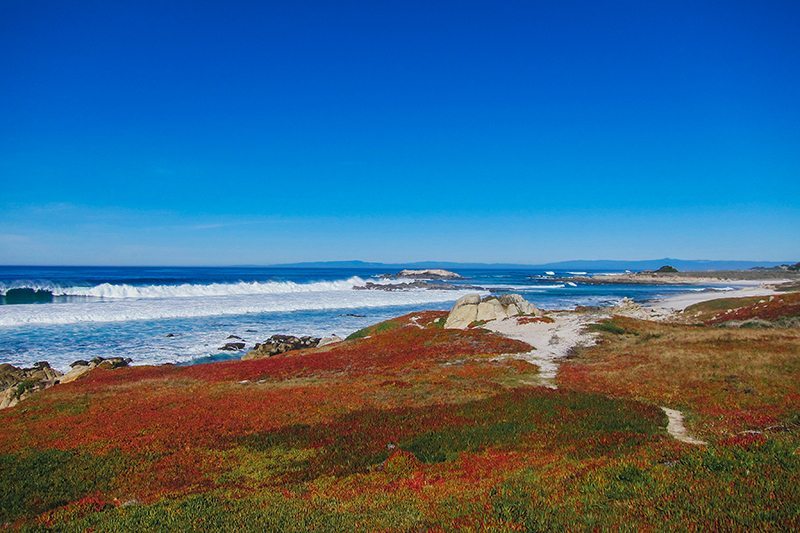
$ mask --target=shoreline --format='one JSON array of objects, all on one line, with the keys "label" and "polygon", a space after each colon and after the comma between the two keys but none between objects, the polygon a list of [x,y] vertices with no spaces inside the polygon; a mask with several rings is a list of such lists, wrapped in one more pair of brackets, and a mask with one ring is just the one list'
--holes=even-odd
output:
[{"label": "shoreline", "polygon": [[739,298],[761,296],[769,296],[781,293],[775,289],[762,283],[755,284],[737,284],[744,285],[729,291],[702,291],[692,292],[668,296],[652,300],[643,304],[643,308],[651,311],[664,318],[681,311],[692,305],[712,300],[732,298]]},{"label": "shoreline", "polygon": [[[595,308],[590,312],[573,308],[550,309],[549,313],[556,317],[596,315],[597,320],[615,313],[653,320],[663,320],[693,304],[717,299],[774,295],[780,293],[779,284],[794,281],[785,277],[766,279],[743,279],[730,283],[724,284],[721,279],[704,276],[685,279],[680,290],[685,291],[678,294],[667,295],[650,299],[639,300],[634,309],[627,308],[614,310],[620,302]],[[132,364],[136,366],[151,366],[172,365],[185,366],[204,365],[224,361],[237,360],[237,353],[214,353],[188,360],[167,360],[160,362],[137,361],[134,356]],[[536,340],[530,344],[541,344],[541,334],[534,335],[524,332],[528,329],[558,330],[562,328],[551,326],[535,325],[534,329],[522,327],[523,333],[509,332],[513,336],[524,335]],[[723,285],[733,289],[721,291],[710,288],[703,290],[692,289],[696,286],[709,286],[711,280],[716,285]],[[70,371],[67,364],[60,365],[54,362],[54,367],[64,372]],[[133,356],[123,352],[109,352],[110,355],[126,357]],[[552,351],[548,336],[545,340],[546,351]],[[276,332],[283,334],[295,334],[291,329]],[[540,303],[534,297],[528,296],[535,305]],[[641,276],[641,274],[626,274],[617,276]],[[552,332],[560,343],[561,337]],[[566,335],[571,341],[575,335]],[[50,361],[47,356],[40,359]]]}]

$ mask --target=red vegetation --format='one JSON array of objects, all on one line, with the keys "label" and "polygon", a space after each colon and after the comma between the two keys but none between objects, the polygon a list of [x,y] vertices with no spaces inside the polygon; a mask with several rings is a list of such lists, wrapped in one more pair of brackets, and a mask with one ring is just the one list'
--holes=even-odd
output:
[{"label": "red vegetation", "polygon": [[548,316],[535,317],[523,316],[516,319],[518,324],[522,325],[526,324],[537,323],[555,323],[554,319]]},{"label": "red vegetation", "polygon": [[780,295],[766,296],[760,298],[754,303],[731,309],[717,314],[712,318],[706,321],[707,324],[714,325],[732,321],[743,321],[757,319],[769,321],[773,321],[786,317],[800,317],[800,292]]}]

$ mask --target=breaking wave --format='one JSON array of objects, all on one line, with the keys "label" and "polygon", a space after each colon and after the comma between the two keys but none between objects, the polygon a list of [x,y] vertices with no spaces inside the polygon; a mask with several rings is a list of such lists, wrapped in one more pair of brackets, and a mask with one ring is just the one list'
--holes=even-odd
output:
[{"label": "breaking wave", "polygon": [[35,304],[7,306],[0,315],[0,326],[14,326],[40,324],[70,324],[84,322],[119,322],[135,320],[151,320],[260,313],[362,308],[426,304],[440,302],[450,302],[473,291],[444,291],[428,290],[397,292],[375,291],[339,291],[312,292],[200,298],[177,298],[169,300],[143,299],[123,299],[111,300],[102,305],[90,302],[81,302],[59,305],[39,305]]},{"label": "breaking wave", "polygon": [[350,290],[355,286],[362,286],[367,283],[360,277],[355,276],[345,280],[299,283],[288,281],[220,283],[167,285],[138,285],[105,283],[93,286],[71,286],[65,287],[45,282],[41,283],[21,283],[8,285],[0,284],[0,296],[20,296],[25,293],[43,296],[62,297],[66,296],[111,299],[173,298],[223,296],[237,296],[267,294],[308,293],[327,291],[341,291]]}]

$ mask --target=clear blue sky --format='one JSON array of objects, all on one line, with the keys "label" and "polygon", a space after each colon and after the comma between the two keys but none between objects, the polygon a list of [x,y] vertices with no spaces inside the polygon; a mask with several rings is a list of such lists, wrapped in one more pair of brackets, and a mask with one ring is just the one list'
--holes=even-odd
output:
[{"label": "clear blue sky", "polygon": [[800,260],[800,1],[777,1],[305,2],[34,1],[3,0],[0,13],[0,263],[71,264],[234,264],[336,259],[540,262],[573,258],[682,258]]}]

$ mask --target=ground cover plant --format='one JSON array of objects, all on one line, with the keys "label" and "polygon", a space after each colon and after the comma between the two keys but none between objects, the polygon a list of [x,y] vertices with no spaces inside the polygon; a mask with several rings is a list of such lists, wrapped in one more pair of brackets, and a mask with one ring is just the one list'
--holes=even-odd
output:
[{"label": "ground cover plant", "polygon": [[[478,328],[465,331],[441,329],[443,313],[425,311],[367,328],[344,343],[262,359],[183,367],[170,366],[99,370],[76,382],[51,388],[0,414],[0,524],[26,529],[93,530],[366,530],[477,529],[512,530],[686,527],[790,529],[800,525],[798,492],[800,399],[800,332],[796,329],[740,329],[707,325],[663,324],[619,318],[596,327],[603,341],[577,353],[560,370],[557,390],[528,386],[538,369],[513,357],[531,347]],[[684,410],[690,430],[710,441],[705,448],[683,444],[668,436],[661,404]]]}]

